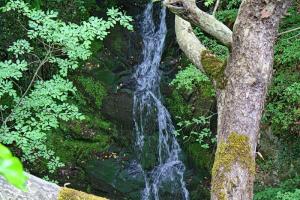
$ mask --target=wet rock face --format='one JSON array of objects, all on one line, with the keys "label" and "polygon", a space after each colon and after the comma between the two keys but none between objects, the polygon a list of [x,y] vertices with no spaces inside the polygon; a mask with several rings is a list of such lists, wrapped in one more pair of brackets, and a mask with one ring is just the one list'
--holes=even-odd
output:
[{"label": "wet rock face", "polygon": [[115,121],[117,123],[121,126],[129,130],[133,130],[132,110],[132,98],[133,98],[131,94],[124,92],[119,92],[115,93],[112,93],[105,98],[103,102],[103,106],[101,112],[107,119],[111,121]]},{"label": "wet rock face", "polygon": [[111,199],[124,199],[128,198],[135,199],[141,199],[140,192],[144,187],[144,180],[142,174],[137,167],[132,164],[124,157],[120,157],[115,159],[105,159],[97,160],[89,162],[86,169],[87,169],[90,181],[92,185],[92,188],[95,193],[103,194],[107,194]]},{"label": "wet rock face", "polygon": [[115,92],[111,93],[104,99],[102,108],[100,112],[101,112],[104,117],[115,124],[116,124],[117,133],[112,136],[114,143],[117,143],[117,145],[123,148],[128,148],[126,149],[131,150],[133,146],[134,142],[133,128],[132,107],[133,99],[132,95],[126,92],[120,92],[114,93]]}]

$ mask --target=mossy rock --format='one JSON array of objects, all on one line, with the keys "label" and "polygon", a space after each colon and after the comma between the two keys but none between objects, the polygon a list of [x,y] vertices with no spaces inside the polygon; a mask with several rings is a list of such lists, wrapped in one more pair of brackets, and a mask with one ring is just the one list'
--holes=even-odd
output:
[{"label": "mossy rock", "polygon": [[93,191],[97,194],[104,194],[102,193],[110,194],[111,199],[141,199],[141,192],[144,188],[145,185],[144,180],[142,173],[135,169],[130,169],[130,163],[122,158],[115,159],[108,159],[96,160],[92,161],[87,164],[86,168]]},{"label": "mossy rock", "polygon": [[86,115],[84,120],[80,121],[61,122],[60,127],[63,132],[65,132],[65,135],[69,136],[74,139],[92,141],[98,141],[97,137],[98,138],[102,138],[104,136],[110,136],[115,134],[116,130],[114,125],[110,122],[106,120],[105,120],[101,117],[96,116],[96,115],[89,114],[87,115]]},{"label": "mossy rock", "polygon": [[49,148],[51,148],[61,160],[62,162],[67,164],[78,163],[86,162],[88,160],[93,157],[93,156],[96,152],[100,152],[105,150],[109,147],[110,143],[110,141],[109,136],[100,134],[96,136],[95,137],[93,141],[89,141],[80,139],[75,139],[70,137],[64,133],[60,131],[55,132],[50,135],[49,134],[48,144]]},{"label": "mossy rock", "polygon": [[113,124],[105,120],[101,117],[95,114],[90,113],[85,115],[85,119],[81,121],[77,121],[63,122],[60,123],[60,129],[57,129],[55,133],[49,134],[47,145],[50,149],[54,150],[55,154],[60,158],[62,162],[67,166],[59,170],[62,176],[65,177],[62,173],[76,173],[76,178],[71,177],[71,176],[64,181],[68,182],[72,182],[72,186],[76,185],[78,189],[87,189],[79,185],[86,185],[86,174],[82,169],[89,160],[96,158],[98,153],[104,151],[108,149],[112,142],[111,136],[116,132],[115,128]]},{"label": "mossy rock", "polygon": [[84,104],[80,106],[84,106],[91,105],[95,105],[91,107],[100,108],[98,109],[100,109],[102,105],[102,102],[104,98],[107,94],[107,90],[106,89],[100,81],[95,80],[91,77],[85,76],[76,76],[72,78],[74,80],[75,84],[75,85],[78,89],[80,94],[78,98],[81,98],[81,101],[78,103]]}]

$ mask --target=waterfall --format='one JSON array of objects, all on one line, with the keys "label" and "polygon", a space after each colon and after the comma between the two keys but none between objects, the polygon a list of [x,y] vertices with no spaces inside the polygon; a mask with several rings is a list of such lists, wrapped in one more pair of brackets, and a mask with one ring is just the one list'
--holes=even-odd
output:
[{"label": "waterfall", "polygon": [[[160,84],[160,75],[159,67],[164,46],[165,37],[167,32],[165,19],[166,17],[166,8],[153,9],[153,3],[149,3],[144,11],[141,22],[141,33],[143,40],[143,60],[137,67],[134,76],[136,83],[136,88],[134,94],[133,116],[135,128],[134,132],[136,137],[135,143],[138,160],[135,164],[143,174],[145,181],[145,187],[141,195],[141,200],[165,200],[169,199],[184,200],[189,200],[189,195],[186,188],[183,176],[184,176],[185,167],[183,163],[180,159],[181,151],[180,147],[173,133],[175,130],[169,113],[162,103],[159,84]],[[155,12],[158,12],[159,18],[158,23],[153,20]],[[149,153],[144,153],[150,150],[146,148],[153,148],[153,152]]]}]

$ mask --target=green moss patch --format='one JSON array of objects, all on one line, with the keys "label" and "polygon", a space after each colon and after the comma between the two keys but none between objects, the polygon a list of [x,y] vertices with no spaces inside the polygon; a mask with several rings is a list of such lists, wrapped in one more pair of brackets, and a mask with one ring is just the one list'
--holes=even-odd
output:
[{"label": "green moss patch", "polygon": [[67,188],[61,188],[58,195],[58,200],[107,200],[106,198],[94,196],[94,195],[89,194],[75,190]]},{"label": "green moss patch", "polygon": [[107,95],[107,93],[106,88],[98,81],[97,81],[90,77],[81,76],[77,76],[75,81],[79,86],[80,93],[82,93],[82,95],[80,97],[90,103],[94,103],[99,109],[102,105],[103,98]]},{"label": "green moss patch", "polygon": [[201,61],[203,68],[210,79],[215,80],[217,88],[222,89],[224,89],[226,85],[226,78],[224,72],[227,63],[222,60],[218,58],[208,50],[204,50],[201,54]]},{"label": "green moss patch", "polygon": [[72,163],[85,162],[85,161],[90,159],[94,154],[94,153],[103,151],[107,149],[109,145],[109,140],[110,142],[109,136],[105,135],[98,134],[93,141],[89,141],[71,138],[71,137],[62,133],[58,131],[59,132],[53,133],[49,136],[49,140],[48,142],[49,144],[56,154],[60,158],[62,162],[68,164]]},{"label": "green moss patch", "polygon": [[230,172],[232,170],[232,166],[236,163],[238,163],[246,169],[248,169],[249,173],[254,174],[255,172],[255,159],[251,153],[251,148],[249,144],[249,140],[248,136],[236,133],[237,132],[232,132],[227,139],[227,141],[221,141],[219,144],[216,152],[214,165],[212,171],[212,188],[213,192],[217,195],[219,200],[223,200],[227,199],[227,195],[223,191],[225,186],[226,180],[225,174]]}]

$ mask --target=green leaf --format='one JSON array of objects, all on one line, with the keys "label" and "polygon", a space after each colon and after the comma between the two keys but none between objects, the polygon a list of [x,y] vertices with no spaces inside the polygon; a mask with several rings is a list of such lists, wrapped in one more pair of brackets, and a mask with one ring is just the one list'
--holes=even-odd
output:
[{"label": "green leaf", "polygon": [[27,179],[23,170],[23,167],[19,159],[15,157],[13,157],[9,150],[4,146],[1,143],[0,145],[0,174],[5,177],[6,180],[13,185],[18,188],[22,190],[25,190],[25,183]]}]

